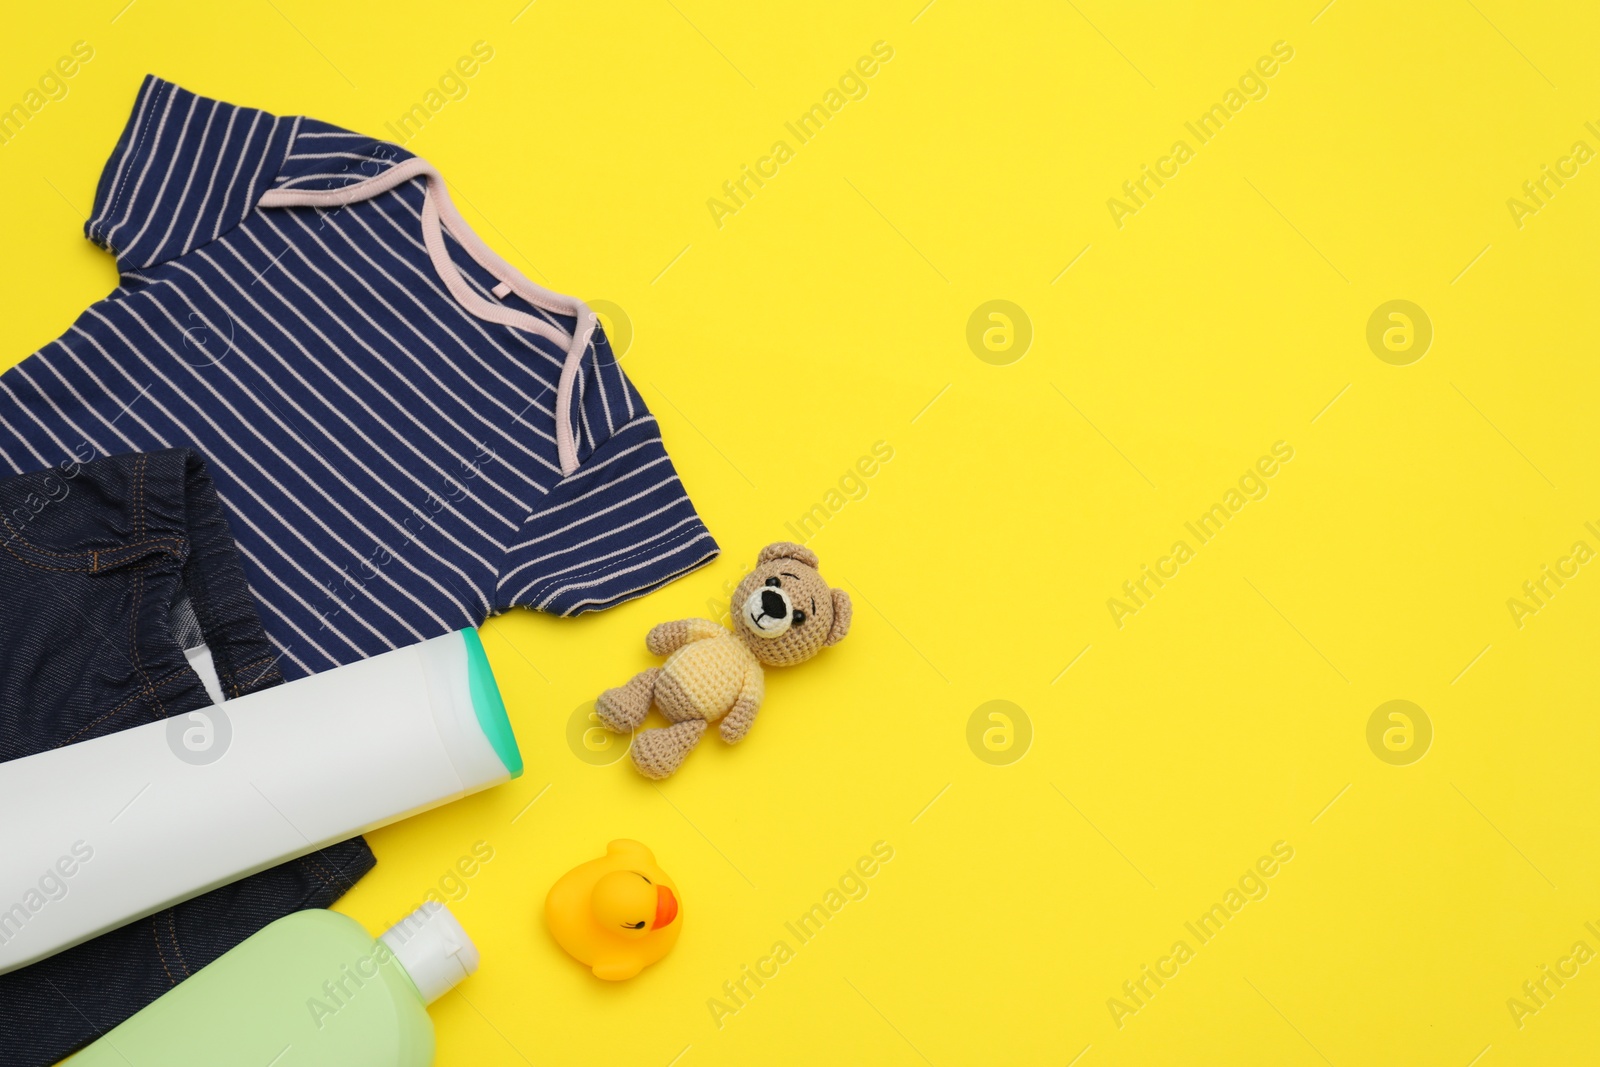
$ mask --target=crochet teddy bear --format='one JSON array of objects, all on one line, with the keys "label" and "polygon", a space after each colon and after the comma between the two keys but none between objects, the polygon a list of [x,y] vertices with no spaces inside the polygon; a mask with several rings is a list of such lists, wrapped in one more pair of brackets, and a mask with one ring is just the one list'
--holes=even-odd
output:
[{"label": "crochet teddy bear", "polygon": [[764,666],[790,666],[810,659],[826,646],[836,644],[847,635],[853,614],[848,593],[828,586],[817,570],[818,557],[804,546],[780,541],[761,550],[756,565],[732,594],[733,633],[712,620],[697,618],[661,623],[650,630],[645,643],[651,654],[668,656],[664,664],[641,672],[625,685],[607,690],[596,700],[596,716],[613,732],[626,733],[638,728],[654,703],[672,725],[640,731],[633,740],[631,756],[639,772],[652,779],[662,779],[675,772],[711,723],[716,723],[724,743],[735,744],[748,733],[764,696]]}]

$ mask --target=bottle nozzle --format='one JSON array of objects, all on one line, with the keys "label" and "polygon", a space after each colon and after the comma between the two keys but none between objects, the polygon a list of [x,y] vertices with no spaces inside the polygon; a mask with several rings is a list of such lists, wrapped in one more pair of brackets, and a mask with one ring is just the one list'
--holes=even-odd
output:
[{"label": "bottle nozzle", "polygon": [[415,985],[426,1003],[430,1004],[477,970],[480,961],[479,952],[459,922],[444,905],[429,901],[380,936]]}]

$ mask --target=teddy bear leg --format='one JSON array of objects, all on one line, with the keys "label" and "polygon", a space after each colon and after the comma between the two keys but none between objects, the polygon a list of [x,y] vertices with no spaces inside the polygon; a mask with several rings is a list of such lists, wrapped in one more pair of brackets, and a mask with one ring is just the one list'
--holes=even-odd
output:
[{"label": "teddy bear leg", "polygon": [[670,727],[650,729],[635,735],[630,754],[638,770],[646,777],[659,780],[670,776],[681,764],[700,739],[708,725],[702,718],[675,723]]},{"label": "teddy bear leg", "polygon": [[660,667],[653,667],[639,673],[625,685],[605,690],[597,700],[595,711],[597,716],[606,728],[616,733],[627,733],[635,729],[647,716],[652,703],[656,680],[661,671]]}]

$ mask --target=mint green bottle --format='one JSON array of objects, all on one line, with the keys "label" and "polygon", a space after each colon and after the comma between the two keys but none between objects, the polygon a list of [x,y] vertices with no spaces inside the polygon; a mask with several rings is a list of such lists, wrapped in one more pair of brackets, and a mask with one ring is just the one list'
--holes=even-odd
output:
[{"label": "mint green bottle", "polygon": [[426,1007],[478,968],[478,952],[458,922],[444,906],[430,902],[375,940],[358,921],[325,909],[300,911],[271,923],[67,1061],[70,1067],[215,1067],[221,1063],[279,1067],[426,1067],[434,1061],[435,1038]]}]

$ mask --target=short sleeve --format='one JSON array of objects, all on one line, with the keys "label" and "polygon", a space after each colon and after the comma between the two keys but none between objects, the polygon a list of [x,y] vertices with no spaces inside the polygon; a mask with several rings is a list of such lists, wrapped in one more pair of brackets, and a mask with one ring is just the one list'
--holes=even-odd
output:
[{"label": "short sleeve", "polygon": [[693,505],[664,446],[659,426],[601,338],[584,360],[575,392],[573,425],[580,465],[556,485],[525,522],[508,553],[496,598],[498,611],[520,605],[563,616],[607,608],[644,594],[713,560],[720,550]]},{"label": "short sleeve", "polygon": [[99,179],[92,216],[84,226],[90,240],[114,253],[122,273],[169,261],[214,240],[244,220],[273,181],[289,147],[297,120],[202,97],[153,76],[145,77],[131,115]]},{"label": "short sleeve", "polygon": [[412,153],[393,143],[344,129],[315,119],[302,117],[299,121],[293,142],[283,159],[271,184],[271,189],[321,192],[346,188],[378,177],[398,164],[414,157]]}]

